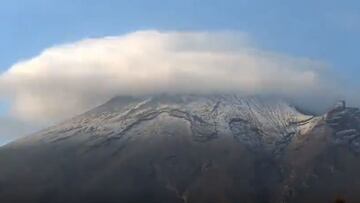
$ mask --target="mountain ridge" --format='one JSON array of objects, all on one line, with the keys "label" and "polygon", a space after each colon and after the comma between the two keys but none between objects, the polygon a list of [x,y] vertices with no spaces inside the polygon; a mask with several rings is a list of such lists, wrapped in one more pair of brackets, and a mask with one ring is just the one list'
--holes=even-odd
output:
[{"label": "mountain ridge", "polygon": [[257,203],[276,202],[332,202],[339,195],[354,201],[360,200],[360,196],[353,190],[360,181],[356,171],[360,169],[360,109],[348,107],[342,101],[322,116],[305,115],[282,99],[265,97],[243,97],[236,95],[157,95],[141,97],[117,97],[79,116],[0,148],[0,164],[7,167],[0,168],[0,202],[165,202],[236,202],[240,201]]},{"label": "mountain ridge", "polygon": [[[200,133],[201,124],[206,126],[215,128],[218,122],[220,127],[226,128],[226,125],[236,123],[240,121],[247,121],[251,127],[261,131],[265,134],[272,134],[270,136],[297,130],[290,127],[305,122],[307,123],[315,117],[298,112],[298,110],[280,99],[262,99],[258,97],[241,97],[237,95],[212,95],[208,96],[186,95],[156,95],[158,96],[140,97],[115,97],[104,104],[70,120],[59,125],[66,126],[70,129],[72,125],[75,129],[81,127],[96,128],[104,122],[120,122],[122,126],[120,130],[126,130],[142,120],[146,120],[163,113],[172,115],[182,117],[192,123],[198,131],[193,134]],[[214,128],[212,134],[217,134]],[[126,119],[126,122],[121,121]]]}]

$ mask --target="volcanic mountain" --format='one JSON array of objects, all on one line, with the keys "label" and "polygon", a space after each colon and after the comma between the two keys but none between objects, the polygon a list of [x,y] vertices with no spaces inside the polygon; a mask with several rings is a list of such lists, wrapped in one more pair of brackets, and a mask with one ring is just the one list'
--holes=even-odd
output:
[{"label": "volcanic mountain", "polygon": [[53,203],[73,202],[96,203],[195,203],[246,202],[250,203],[285,202],[333,202],[338,198],[342,198],[349,202],[360,202],[360,120],[360,109],[346,107],[345,102],[341,102],[324,115],[306,115],[285,100],[268,97],[247,97],[235,95],[158,95],[145,97],[117,97],[102,105],[88,112],[55,126],[18,140],[0,148],[0,203]]}]

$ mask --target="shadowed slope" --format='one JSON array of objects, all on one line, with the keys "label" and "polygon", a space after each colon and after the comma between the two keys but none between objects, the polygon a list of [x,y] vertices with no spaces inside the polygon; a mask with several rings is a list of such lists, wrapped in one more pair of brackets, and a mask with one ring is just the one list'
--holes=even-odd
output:
[{"label": "shadowed slope", "polygon": [[340,195],[355,201],[360,200],[360,196],[354,190],[360,182],[357,172],[360,168],[357,140],[360,132],[360,110],[341,106],[337,107],[321,118],[302,114],[282,100],[268,98],[248,97],[239,97],[235,95],[221,95],[203,96],[187,95],[169,96],[163,95],[143,98],[117,97],[107,103],[71,120],[10,144],[0,149],[0,170],[0,202],[172,202],[284,202],[332,202]]}]

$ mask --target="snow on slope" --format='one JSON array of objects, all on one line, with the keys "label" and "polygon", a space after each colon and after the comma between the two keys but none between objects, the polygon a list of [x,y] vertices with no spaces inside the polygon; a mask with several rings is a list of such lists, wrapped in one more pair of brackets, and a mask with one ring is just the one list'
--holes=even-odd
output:
[{"label": "snow on slope", "polygon": [[126,136],[127,131],[135,127],[141,127],[141,123],[151,120],[164,114],[186,120],[195,140],[200,141],[207,141],[220,136],[232,136],[241,142],[254,148],[254,146],[273,150],[289,142],[292,137],[311,129],[314,124],[313,120],[314,116],[305,115],[299,112],[287,103],[281,100],[272,98],[250,97],[242,97],[235,95],[212,95],[208,96],[190,95],[157,95],[159,96],[132,98],[133,97],[116,97],[105,104],[59,125],[48,129],[36,135],[31,136],[16,143],[36,142],[40,140],[42,142],[57,142],[69,139],[87,139],[83,141],[96,145],[115,139],[121,139]]}]

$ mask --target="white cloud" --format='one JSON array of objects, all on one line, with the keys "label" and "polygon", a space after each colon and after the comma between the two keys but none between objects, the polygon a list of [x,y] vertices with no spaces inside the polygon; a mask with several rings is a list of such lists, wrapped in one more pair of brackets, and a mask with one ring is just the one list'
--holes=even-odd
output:
[{"label": "white cloud", "polygon": [[172,32],[142,31],[120,36],[95,39],[88,39],[73,43],[54,47],[44,50],[40,55],[28,60],[20,62],[14,65],[6,72],[0,76],[0,93],[12,99],[12,113],[19,118],[30,121],[41,122],[66,118],[99,104],[116,95],[164,93],[180,93],[237,92],[244,94],[279,94],[284,96],[295,97],[320,93],[328,84],[322,76],[324,64],[304,58],[297,58],[262,50],[253,45],[250,39],[243,33],[222,32],[218,33],[200,32]]}]

